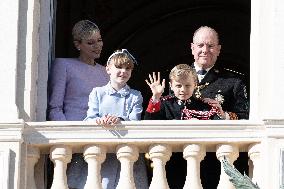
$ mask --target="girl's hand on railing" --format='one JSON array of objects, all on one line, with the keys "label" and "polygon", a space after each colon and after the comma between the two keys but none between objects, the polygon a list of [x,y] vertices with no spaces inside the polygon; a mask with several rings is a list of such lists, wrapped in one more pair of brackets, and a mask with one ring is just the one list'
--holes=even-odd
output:
[{"label": "girl's hand on railing", "polygon": [[112,115],[106,115],[96,120],[96,123],[99,125],[101,125],[106,128],[111,128],[115,127],[115,124],[120,123],[120,118],[116,116]]}]

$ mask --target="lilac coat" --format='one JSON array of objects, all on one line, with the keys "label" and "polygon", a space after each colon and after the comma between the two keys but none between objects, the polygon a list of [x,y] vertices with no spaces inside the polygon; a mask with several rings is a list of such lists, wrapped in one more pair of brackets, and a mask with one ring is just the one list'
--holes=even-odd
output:
[{"label": "lilac coat", "polygon": [[50,96],[48,107],[48,119],[52,121],[81,121],[86,117],[86,113],[88,109],[88,98],[90,93],[94,87],[99,87],[107,84],[109,80],[109,76],[106,71],[105,67],[99,64],[97,64],[94,66],[86,64],[82,62],[75,58],[57,58],[52,66],[49,85],[49,98]]}]

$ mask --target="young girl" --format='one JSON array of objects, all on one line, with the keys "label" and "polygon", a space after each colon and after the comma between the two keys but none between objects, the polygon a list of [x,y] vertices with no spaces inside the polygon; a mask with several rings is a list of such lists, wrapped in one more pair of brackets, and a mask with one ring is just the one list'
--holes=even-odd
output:
[{"label": "young girl", "polygon": [[[107,72],[110,76],[110,82],[106,85],[102,87],[97,87],[92,90],[89,97],[89,108],[85,120],[95,120],[97,124],[101,125],[104,127],[110,127],[122,120],[140,120],[142,111],[143,110],[142,105],[143,98],[140,92],[131,88],[127,85],[127,81],[130,79],[132,71],[136,62],[135,58],[125,49],[114,52],[108,59],[106,68]],[[102,166],[102,178],[103,189],[115,189],[119,180],[120,166],[115,154],[107,154],[106,160]],[[146,168],[143,157],[141,155],[138,160],[134,165],[134,176],[136,187],[138,189],[147,189],[148,187]]]},{"label": "young girl", "polygon": [[108,59],[106,68],[107,72],[110,76],[110,82],[106,85],[102,87],[98,87],[94,88],[90,94],[89,99],[89,108],[87,112],[87,116],[84,120],[96,120],[97,124],[101,125],[106,126],[112,125],[122,120],[140,120],[142,111],[143,110],[142,105],[143,98],[140,92],[136,90],[132,89],[127,85],[127,81],[130,79],[132,71],[136,62],[135,58],[125,49],[114,52]]},{"label": "young girl", "polygon": [[196,119],[225,119],[225,114],[221,106],[218,101],[211,99],[207,98],[201,99],[197,99],[192,97],[194,91],[197,85],[197,76],[193,68],[186,64],[179,64],[172,69],[169,75],[170,83],[170,87],[174,94],[169,96],[161,97],[165,87],[165,82],[164,78],[161,85],[160,80],[160,74],[159,72],[157,78],[155,73],[153,73],[153,76],[149,75],[149,80],[151,81],[146,80],[146,82],[151,89],[153,95],[149,102],[148,107],[145,113],[145,119],[171,120]]}]

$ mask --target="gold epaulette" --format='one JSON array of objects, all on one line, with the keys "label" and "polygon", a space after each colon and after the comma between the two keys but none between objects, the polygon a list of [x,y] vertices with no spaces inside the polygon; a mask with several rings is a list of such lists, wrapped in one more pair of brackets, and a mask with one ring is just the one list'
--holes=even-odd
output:
[{"label": "gold epaulette", "polygon": [[235,71],[227,68],[224,68],[224,70],[235,73],[240,75],[244,75],[242,76],[246,75],[240,72]]}]

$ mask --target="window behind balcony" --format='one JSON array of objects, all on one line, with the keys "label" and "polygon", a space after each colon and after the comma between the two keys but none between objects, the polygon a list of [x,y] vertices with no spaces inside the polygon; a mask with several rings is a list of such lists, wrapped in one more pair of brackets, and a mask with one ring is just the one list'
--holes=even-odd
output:
[{"label": "window behind balcony", "polygon": [[55,48],[55,57],[74,57],[78,56],[76,50],[73,46],[71,32],[72,27],[78,20],[85,19],[89,19],[97,23],[100,28],[104,43],[103,53],[99,61],[100,64],[105,64],[108,57],[114,49],[121,48],[126,48],[131,50],[138,61],[139,65],[133,74],[134,75],[129,83],[132,87],[142,91],[146,104],[151,94],[144,81],[152,71],[161,71],[164,78],[168,78],[168,71],[175,65],[182,63],[192,64],[193,60],[190,48],[193,32],[202,25],[207,25],[213,27],[219,32],[222,49],[219,60],[223,62],[225,68],[234,70],[243,74],[246,83],[249,89],[250,57],[250,0],[234,0],[232,1],[220,0],[213,1],[209,0],[186,0],[172,1],[158,0],[154,1],[144,0],[130,1],[132,0],[85,0],[79,1],[71,0],[57,0]]}]

